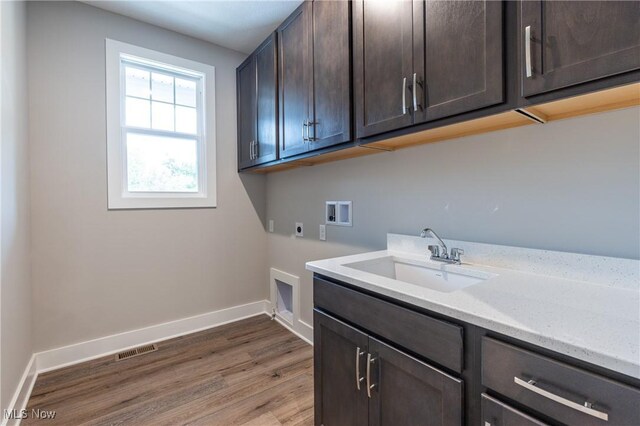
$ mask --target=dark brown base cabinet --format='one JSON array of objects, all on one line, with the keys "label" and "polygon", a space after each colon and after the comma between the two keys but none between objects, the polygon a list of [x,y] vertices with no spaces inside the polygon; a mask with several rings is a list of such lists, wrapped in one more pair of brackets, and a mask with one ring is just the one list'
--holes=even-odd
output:
[{"label": "dark brown base cabinet", "polygon": [[630,426],[640,425],[640,380],[609,371],[490,331],[400,303],[350,286],[344,283],[314,274],[314,347],[315,425],[331,426],[477,425],[486,426],[594,425]]}]

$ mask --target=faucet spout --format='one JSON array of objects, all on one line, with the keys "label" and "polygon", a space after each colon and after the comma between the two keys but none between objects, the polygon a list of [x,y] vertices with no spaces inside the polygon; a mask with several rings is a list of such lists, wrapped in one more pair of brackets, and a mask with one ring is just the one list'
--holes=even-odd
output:
[{"label": "faucet spout", "polygon": [[435,238],[437,239],[442,248],[445,255],[449,252],[446,245],[442,239],[437,235],[433,229],[429,228],[424,228],[421,232],[420,236],[421,238],[425,238],[430,234]]}]

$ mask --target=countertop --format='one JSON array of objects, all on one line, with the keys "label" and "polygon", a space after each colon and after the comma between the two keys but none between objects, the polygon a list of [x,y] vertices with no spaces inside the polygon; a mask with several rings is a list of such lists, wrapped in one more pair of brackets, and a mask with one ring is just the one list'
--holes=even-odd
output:
[{"label": "countertop", "polygon": [[[640,379],[640,293],[637,288],[627,288],[532,273],[523,271],[469,263],[473,269],[497,275],[479,284],[448,293],[437,291],[344,266],[345,264],[391,256],[395,256],[422,261],[428,260],[425,254],[407,253],[390,249],[386,250],[310,262],[306,264],[308,270],[389,297],[512,337],[590,363]],[[443,263],[430,261],[437,267],[447,268]]]}]

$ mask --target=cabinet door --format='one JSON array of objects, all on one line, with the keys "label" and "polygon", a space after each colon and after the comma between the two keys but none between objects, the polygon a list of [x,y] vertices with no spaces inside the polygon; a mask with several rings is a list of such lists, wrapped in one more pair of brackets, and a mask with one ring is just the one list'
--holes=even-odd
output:
[{"label": "cabinet door", "polygon": [[372,361],[370,383],[373,387],[369,407],[370,426],[421,425],[462,425],[463,389],[462,381],[446,374],[369,336],[369,351],[374,357]]},{"label": "cabinet door", "polygon": [[462,113],[493,105],[502,102],[504,95],[503,72],[503,5],[501,1],[429,1],[414,2],[414,32],[416,89],[413,89],[413,75],[411,80],[412,92],[412,107],[416,109],[415,122],[426,121]]},{"label": "cabinet door", "polygon": [[[640,68],[640,1],[521,1],[521,14],[522,86],[523,96],[541,93]],[[530,54],[530,61],[526,60]]]},{"label": "cabinet door", "polygon": [[317,310],[314,310],[314,375],[315,397],[315,424],[327,426],[364,426],[368,425],[367,410],[368,402],[366,388],[365,375],[368,336],[363,333]]},{"label": "cabinet door", "polygon": [[310,128],[310,149],[316,149],[351,141],[351,84],[350,53],[350,14],[351,4],[347,1],[314,1],[313,7],[313,99],[312,124]]},{"label": "cabinet door", "polygon": [[310,118],[310,103],[311,87],[310,80],[312,73],[310,56],[311,52],[311,2],[305,2],[278,28],[279,51],[278,60],[279,64],[280,108],[280,159],[308,151],[308,140],[309,130],[307,123]]},{"label": "cabinet door", "polygon": [[250,56],[236,71],[237,83],[237,111],[238,139],[237,144],[238,154],[238,168],[242,169],[253,165],[253,152],[256,136],[256,62],[254,56]]},{"label": "cabinet door", "polygon": [[412,1],[361,1],[353,1],[354,25],[353,36],[354,96],[356,116],[356,137],[361,138],[411,125],[413,121],[409,108],[411,94],[408,88],[413,72]]},{"label": "cabinet door", "polygon": [[277,142],[278,138],[277,129],[277,74],[276,51],[276,36],[274,32],[257,50],[255,54],[256,58],[257,108],[256,117],[257,115],[257,130],[255,152],[255,164],[262,164],[277,159]]},{"label": "cabinet door", "polygon": [[481,426],[546,426],[546,424],[523,413],[489,396],[485,394],[481,394],[482,419]]}]

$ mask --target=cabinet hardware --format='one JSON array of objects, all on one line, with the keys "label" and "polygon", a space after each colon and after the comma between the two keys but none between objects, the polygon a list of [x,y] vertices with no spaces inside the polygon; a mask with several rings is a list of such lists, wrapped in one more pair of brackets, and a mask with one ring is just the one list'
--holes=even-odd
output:
[{"label": "cabinet hardware", "polygon": [[255,158],[254,155],[254,140],[250,141],[250,160],[253,160]]},{"label": "cabinet hardware", "polygon": [[402,114],[405,115],[407,114],[406,97],[406,77],[403,78],[402,93]]},{"label": "cabinet hardware", "polygon": [[366,352],[360,350],[360,347],[356,347],[356,365],[355,369],[356,383],[357,390],[361,390],[361,383],[364,379],[364,377],[360,377],[359,372],[360,374],[360,357],[364,355],[365,353]]},{"label": "cabinet hardware", "polygon": [[367,394],[368,398],[371,398],[371,391],[375,386],[375,384],[371,384],[371,366],[376,360],[376,358],[373,358],[371,354],[369,352],[367,355],[366,382],[367,382]]},{"label": "cabinet hardware", "polygon": [[517,377],[514,377],[514,382],[518,385],[539,395],[573,409],[608,422],[608,414],[604,412],[599,411],[592,408],[592,403],[586,402],[582,405],[540,388],[534,379],[526,381]]},{"label": "cabinet hardware", "polygon": [[[311,142],[315,141],[318,139],[314,136],[316,136],[316,130],[315,126],[319,123],[315,121],[307,121],[307,140]],[[313,138],[310,134],[310,130],[313,125],[313,134],[314,132]]]},{"label": "cabinet hardware", "polygon": [[533,73],[531,59],[531,26],[526,26],[525,29],[525,69],[527,78],[531,78]]},{"label": "cabinet hardware", "polygon": [[256,141],[254,141],[254,159],[257,159],[259,156],[259,143],[256,139]]},{"label": "cabinet hardware", "polygon": [[308,121],[306,120],[304,120],[302,126],[302,137],[303,141],[308,141],[308,139],[305,135],[305,129],[308,129]]},{"label": "cabinet hardware", "polygon": [[417,113],[419,105],[420,107],[422,106],[418,104],[417,99],[417,86],[420,82],[417,82],[417,73],[413,73],[413,83],[412,87],[413,97],[413,108],[415,113],[416,111]]}]

